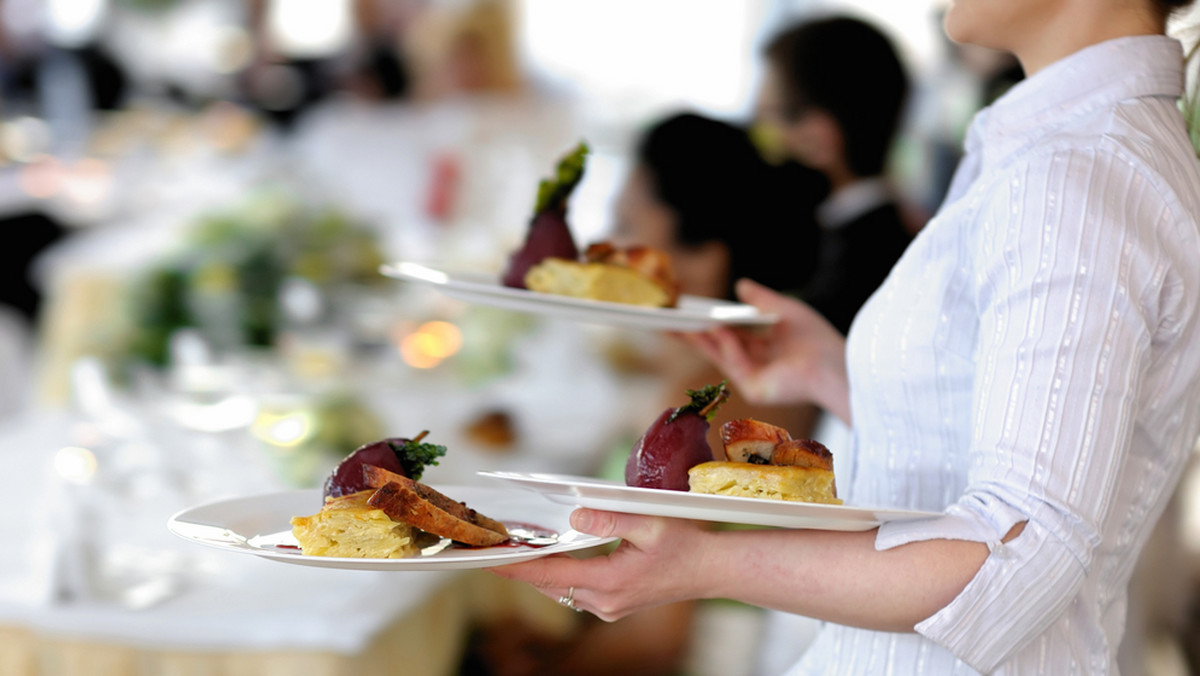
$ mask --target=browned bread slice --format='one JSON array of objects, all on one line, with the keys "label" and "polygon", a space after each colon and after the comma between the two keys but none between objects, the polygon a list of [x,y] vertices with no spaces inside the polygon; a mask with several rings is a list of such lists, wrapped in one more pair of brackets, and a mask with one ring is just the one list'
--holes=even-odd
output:
[{"label": "browned bread slice", "polygon": [[364,483],[371,488],[376,489],[392,481],[410,480],[403,475],[375,465],[363,464],[362,469]]},{"label": "browned bread slice", "polygon": [[811,439],[796,439],[786,441],[775,446],[770,455],[770,464],[804,467],[809,467],[832,471],[833,467],[832,453],[821,443]]},{"label": "browned bread slice", "polygon": [[503,524],[480,513],[424,484],[397,475],[394,479],[378,487],[367,503],[382,510],[393,520],[403,522],[426,532],[472,546],[493,546],[509,541],[509,536]]},{"label": "browned bread slice", "polygon": [[733,462],[749,462],[764,464],[771,462],[772,454],[776,446],[791,439],[789,432],[785,429],[771,424],[750,418],[744,418],[727,421],[721,426],[720,431],[726,460]]}]

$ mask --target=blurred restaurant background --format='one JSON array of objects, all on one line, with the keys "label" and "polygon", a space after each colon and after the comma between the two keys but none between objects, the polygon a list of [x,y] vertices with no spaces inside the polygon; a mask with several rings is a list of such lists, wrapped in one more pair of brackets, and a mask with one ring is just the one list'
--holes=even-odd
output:
[{"label": "blurred restaurant background", "polygon": [[[586,173],[569,209],[572,232],[580,244],[612,236],[615,198],[640,134],[655,121],[684,110],[745,123],[753,116],[765,40],[788,23],[822,12],[846,12],[875,22],[895,40],[914,82],[889,174],[916,226],[938,206],[970,116],[1016,78],[1005,56],[956,48],[942,36],[937,0],[0,0],[0,452],[6,492],[0,523],[0,676],[314,674],[559,674],[537,656],[567,654],[595,626],[527,589],[479,571],[380,573],[291,566],[202,548],[169,534],[165,520],[180,509],[220,498],[317,485],[339,459],[364,442],[427,431],[450,451],[424,478],[434,484],[480,484],[480,469],[611,476],[634,441],[673,395],[654,360],[663,337],[650,331],[591,325],[470,305],[378,273],[386,261],[415,260],[497,272],[525,234],[538,182],[581,139],[591,146]],[[1200,672],[1200,477],[1189,472],[1136,575],[1123,672],[1167,676]],[[762,612],[733,603],[707,602],[687,612],[681,641],[669,639],[670,627],[620,622],[599,630],[594,673],[765,675]],[[801,651],[812,626],[797,624],[787,650]]]}]

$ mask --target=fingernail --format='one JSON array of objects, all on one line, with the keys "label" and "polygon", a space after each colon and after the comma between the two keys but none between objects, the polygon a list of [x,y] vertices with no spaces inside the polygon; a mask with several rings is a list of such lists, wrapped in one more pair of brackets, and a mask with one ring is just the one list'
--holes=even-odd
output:
[{"label": "fingernail", "polygon": [[572,527],[576,530],[584,533],[588,533],[594,522],[594,518],[590,512],[586,510],[575,510],[571,515],[570,520]]}]

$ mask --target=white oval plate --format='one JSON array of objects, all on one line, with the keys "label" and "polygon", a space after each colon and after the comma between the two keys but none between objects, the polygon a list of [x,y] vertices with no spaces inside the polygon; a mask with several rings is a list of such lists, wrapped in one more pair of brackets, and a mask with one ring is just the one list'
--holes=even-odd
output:
[{"label": "white oval plate", "polygon": [[225,499],[182,510],[168,520],[168,529],[185,540],[231,552],[249,554],[284,563],[331,568],[370,570],[447,570],[491,567],[535,559],[552,554],[587,549],[612,542],[616,538],[602,538],[581,533],[570,528],[568,522],[571,508],[550,503],[527,492],[503,488],[465,486],[433,486],[436,490],[490,517],[509,524],[533,524],[559,533],[558,544],[536,547],[520,545],[479,548],[453,546],[434,554],[402,559],[370,559],[306,556],[301,554],[291,533],[290,517],[310,515],[320,510],[322,498],[320,489],[296,490]]},{"label": "white oval plate", "polygon": [[482,476],[498,479],[536,492],[558,504],[627,513],[692,519],[749,525],[845,531],[868,530],[889,521],[928,518],[942,515],[936,512],[883,508],[860,507],[726,496],[626,486],[619,482],[579,476],[553,474],[504,472],[478,472]]},{"label": "white oval plate", "polygon": [[382,266],[379,271],[386,276],[433,287],[451,297],[482,305],[578,321],[655,330],[698,332],[720,325],[768,325],[778,320],[776,316],[763,314],[753,306],[716,299],[683,295],[675,308],[654,308],[541,293],[503,286],[494,274],[458,271],[453,272],[414,262],[398,262]]}]

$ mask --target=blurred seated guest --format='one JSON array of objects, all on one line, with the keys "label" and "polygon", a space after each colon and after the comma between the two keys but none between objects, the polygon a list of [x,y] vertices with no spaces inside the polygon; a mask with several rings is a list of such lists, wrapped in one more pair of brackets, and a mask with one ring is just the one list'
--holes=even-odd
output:
[{"label": "blurred seated guest", "polygon": [[274,0],[252,0],[247,10],[255,47],[253,62],[239,75],[239,83],[250,105],[260,109],[283,129],[291,131],[308,111],[343,90],[371,100],[389,100],[407,97],[411,93],[412,77],[403,46],[410,22],[425,9],[426,0],[330,0],[312,5]]},{"label": "blurred seated guest", "polygon": [[405,39],[410,25],[425,8],[428,0],[355,0],[354,16],[359,38],[351,56],[348,71],[341,79],[340,87],[369,100],[386,101],[406,98],[411,94],[412,82],[411,66],[404,53]]},{"label": "blurred seated guest", "polygon": [[520,68],[512,5],[504,0],[469,0],[462,2],[433,4],[418,15],[408,33],[407,57],[412,61],[413,95],[421,99],[437,99],[460,94],[511,93],[522,91],[527,84]]},{"label": "blurred seated guest", "polygon": [[634,164],[620,188],[616,202],[616,238],[664,250],[671,256],[685,294],[733,300],[733,282],[747,275],[778,291],[797,291],[809,282],[816,257],[817,232],[813,212],[828,191],[826,180],[817,172],[798,165],[773,166],[762,158],[745,128],[690,112],[669,116],[646,129],[635,151]]},{"label": "blurred seated guest", "polygon": [[[793,293],[810,285],[817,260],[817,230],[813,211],[828,192],[826,180],[817,172],[798,165],[774,166],[762,158],[745,128],[685,111],[668,117],[647,129],[635,151],[635,160],[619,191],[616,203],[616,239],[625,245],[636,244],[663,249],[672,259],[683,294],[733,300],[733,284],[741,277],[751,277],[776,290]],[[667,405],[677,405],[684,391],[720,381],[721,376],[709,363],[688,350],[678,350],[671,344],[656,362],[664,373]],[[721,418],[752,417],[773,421],[797,434],[805,434],[815,419],[815,411],[797,407],[748,408],[735,394],[722,408]],[[719,425],[710,430],[710,444],[719,449]]]},{"label": "blurred seated guest", "polygon": [[830,183],[830,196],[816,209],[819,226],[818,260],[811,278],[799,295],[845,335],[860,307],[885,278],[912,238],[886,176],[889,155],[900,123],[910,80],[890,40],[874,26],[856,18],[836,16],[806,20],[781,31],[765,48],[766,69],[757,104],[757,117],[781,154],[822,173]]},{"label": "blurred seated guest", "polygon": [[[692,113],[676,113],[646,129],[635,150],[634,162],[616,197],[614,241],[624,246],[637,244],[661,249],[671,256],[683,294],[733,300],[732,283],[740,276],[749,275],[782,290],[798,289],[807,282],[815,258],[813,209],[827,192],[824,177],[800,166],[774,167],[761,157],[744,128]],[[569,639],[549,637],[514,621],[479,628],[469,649],[463,675],[634,674],[669,676],[684,673],[695,655],[696,628],[702,604],[685,602],[661,606],[606,624],[589,615]],[[690,350],[682,350],[672,341],[650,360],[662,378],[662,408],[686,402],[684,391],[721,381],[722,375]],[[809,429],[816,414],[798,407],[749,407],[735,394],[721,407],[719,420],[753,416],[798,431]],[[719,425],[711,426],[709,445],[719,449]],[[622,467],[630,446],[613,451]]]}]

